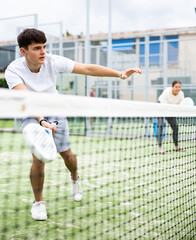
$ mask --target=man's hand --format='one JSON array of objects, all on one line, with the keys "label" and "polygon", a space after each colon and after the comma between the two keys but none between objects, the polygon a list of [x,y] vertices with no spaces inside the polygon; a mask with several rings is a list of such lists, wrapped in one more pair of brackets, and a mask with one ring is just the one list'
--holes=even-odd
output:
[{"label": "man's hand", "polygon": [[44,128],[48,128],[52,130],[52,134],[54,135],[56,131],[56,124],[55,123],[51,123],[44,121],[42,121],[41,126],[46,127]]},{"label": "man's hand", "polygon": [[142,72],[142,70],[138,68],[129,68],[131,69],[127,69],[125,72],[121,72],[120,77],[120,78],[124,80],[130,77],[133,73],[137,73],[141,74]]}]

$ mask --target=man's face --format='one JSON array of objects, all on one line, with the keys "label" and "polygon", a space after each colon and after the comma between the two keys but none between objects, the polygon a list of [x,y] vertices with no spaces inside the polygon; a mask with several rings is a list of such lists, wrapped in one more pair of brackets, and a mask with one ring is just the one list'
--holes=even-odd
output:
[{"label": "man's face", "polygon": [[27,49],[21,48],[21,52],[24,57],[25,55],[27,62],[28,60],[28,63],[35,65],[39,65],[43,64],[45,59],[46,53],[46,43],[42,44],[43,43],[33,43],[27,47],[29,48]]}]

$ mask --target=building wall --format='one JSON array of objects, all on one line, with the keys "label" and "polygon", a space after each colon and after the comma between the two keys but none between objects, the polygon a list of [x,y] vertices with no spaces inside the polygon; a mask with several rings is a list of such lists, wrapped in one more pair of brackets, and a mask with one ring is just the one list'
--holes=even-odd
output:
[{"label": "building wall", "polygon": [[[196,63],[196,28],[186,28],[184,29],[162,30],[158,30],[133,33],[125,33],[117,34],[113,35],[112,66],[115,69],[121,71],[131,67],[139,67],[143,69],[143,75],[134,74],[129,80],[123,81],[118,78],[112,78],[112,94],[114,98],[127,99],[142,101],[148,100],[153,102],[157,101],[158,96],[165,86],[170,86],[172,79],[181,79],[184,90],[196,89],[196,71],[195,67]],[[85,86],[87,81],[85,76],[69,74],[61,74],[58,78],[58,87],[61,93],[69,94],[86,95],[86,90]],[[107,66],[107,35],[103,36],[96,35],[91,38],[91,63]],[[63,54],[64,56],[80,62],[84,62],[85,46],[85,38],[66,38],[63,42]],[[96,87],[96,92],[98,97],[108,97],[108,78],[88,77],[89,86],[87,91],[90,91],[91,87]],[[50,40],[46,50],[54,54],[59,54],[60,45],[58,41]],[[13,50],[15,47],[12,42],[12,45],[7,44],[2,46]],[[146,36],[149,36],[149,45],[146,45]],[[146,55],[146,48],[149,48],[149,56]],[[7,58],[7,64],[14,59]],[[0,60],[4,59],[0,51]],[[165,41],[168,49],[165,50]],[[194,90],[190,94],[195,95]],[[196,101],[196,96],[192,96]]]}]

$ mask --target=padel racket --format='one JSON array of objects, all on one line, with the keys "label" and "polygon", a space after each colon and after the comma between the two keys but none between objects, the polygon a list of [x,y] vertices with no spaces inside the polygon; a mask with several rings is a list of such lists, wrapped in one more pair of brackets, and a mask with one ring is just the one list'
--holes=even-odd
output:
[{"label": "padel racket", "polygon": [[26,125],[23,130],[23,136],[25,141],[27,145],[30,149],[33,154],[40,160],[47,163],[53,161],[56,157],[57,153],[56,146],[53,139],[52,132],[49,128],[45,128],[35,123],[31,123],[27,125]]},{"label": "padel racket", "polygon": [[180,103],[180,105],[194,106],[194,102],[193,102],[192,98],[188,97],[184,98]]}]

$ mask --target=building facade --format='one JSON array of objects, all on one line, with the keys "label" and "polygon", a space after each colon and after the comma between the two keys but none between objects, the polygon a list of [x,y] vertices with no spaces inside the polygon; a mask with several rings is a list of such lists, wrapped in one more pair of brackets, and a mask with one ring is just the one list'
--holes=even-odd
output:
[{"label": "building facade", "polygon": [[[58,79],[58,88],[60,92],[66,94],[89,95],[91,88],[96,87],[96,97],[105,97],[112,96],[113,98],[143,101],[151,101],[155,102],[163,89],[171,85],[172,80],[180,80],[186,96],[192,97],[196,104],[196,47],[196,27],[191,27],[187,28],[163,29],[133,32],[113,33],[111,51],[109,51],[108,40],[108,34],[91,35],[89,44],[90,48],[89,55],[90,63],[108,66],[108,56],[110,53],[111,67],[120,71],[133,67],[139,67],[143,69],[143,75],[134,74],[130,79],[123,81],[119,79],[88,77],[70,74],[59,74]],[[80,62],[85,62],[85,35],[65,37],[60,47],[60,41],[50,35],[48,37],[47,52],[55,54],[59,54]],[[16,43],[12,42],[7,43],[0,43],[0,69],[2,73],[8,64],[17,57],[19,56]]]}]

